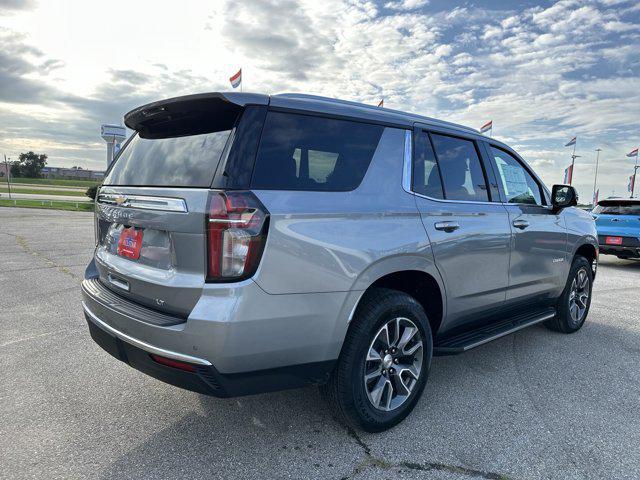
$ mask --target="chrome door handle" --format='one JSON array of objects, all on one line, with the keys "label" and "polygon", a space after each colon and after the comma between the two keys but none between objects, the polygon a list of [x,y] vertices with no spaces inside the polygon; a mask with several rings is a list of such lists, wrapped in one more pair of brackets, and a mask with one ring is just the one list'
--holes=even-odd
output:
[{"label": "chrome door handle", "polygon": [[460,228],[460,226],[457,222],[449,221],[446,221],[442,222],[438,222],[434,225],[436,230],[439,230],[447,232],[451,232],[456,230]]},{"label": "chrome door handle", "polygon": [[515,228],[524,229],[525,229],[530,226],[529,222],[528,222],[524,220],[516,220],[512,223]]}]

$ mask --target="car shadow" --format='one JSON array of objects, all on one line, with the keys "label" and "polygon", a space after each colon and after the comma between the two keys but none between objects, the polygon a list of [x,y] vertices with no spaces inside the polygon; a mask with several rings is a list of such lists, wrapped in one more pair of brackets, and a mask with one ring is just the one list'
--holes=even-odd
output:
[{"label": "car shadow", "polygon": [[616,257],[608,255],[601,255],[599,259],[599,267],[605,267],[609,269],[612,269],[624,271],[636,271],[640,270],[640,259],[633,259],[627,260],[619,259]]}]

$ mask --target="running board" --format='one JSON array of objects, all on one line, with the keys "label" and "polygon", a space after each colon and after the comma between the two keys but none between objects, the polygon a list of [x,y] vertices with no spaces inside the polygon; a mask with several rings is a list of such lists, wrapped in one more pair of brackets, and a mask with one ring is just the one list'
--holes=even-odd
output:
[{"label": "running board", "polygon": [[520,330],[553,318],[557,312],[553,307],[535,315],[522,315],[514,317],[467,332],[462,333],[436,342],[434,349],[434,355],[449,355],[461,353]]}]

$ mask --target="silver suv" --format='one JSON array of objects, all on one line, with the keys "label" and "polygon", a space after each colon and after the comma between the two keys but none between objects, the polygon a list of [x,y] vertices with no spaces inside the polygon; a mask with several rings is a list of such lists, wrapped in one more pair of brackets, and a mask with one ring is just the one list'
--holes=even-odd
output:
[{"label": "silver suv", "polygon": [[125,116],[125,124],[135,132],[112,165],[96,198],[96,250],[82,283],[83,305],[92,337],[107,352],[143,372],[168,383],[205,394],[228,397],[317,384],[343,421],[368,431],[381,431],[398,423],[411,412],[425,387],[433,355],[460,353],[541,321],[553,330],[569,334],[581,328],[588,313],[598,254],[597,236],[592,215],[575,208],[577,197],[573,187],[557,185],[551,193],[516,151],[469,128],[408,113],[326,98],[293,94],[271,96],[243,93],[210,93],[168,99],[137,108]]}]

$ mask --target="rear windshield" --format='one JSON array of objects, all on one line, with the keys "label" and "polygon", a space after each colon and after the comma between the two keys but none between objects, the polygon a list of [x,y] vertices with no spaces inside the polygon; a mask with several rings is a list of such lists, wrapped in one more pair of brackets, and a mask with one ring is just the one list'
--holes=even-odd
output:
[{"label": "rear windshield", "polygon": [[593,213],[597,214],[618,215],[633,215],[640,216],[640,203],[620,202],[615,202],[607,201],[607,203],[597,205],[593,211]]},{"label": "rear windshield", "polygon": [[210,133],[170,138],[153,139],[141,138],[137,133],[121,153],[103,183],[107,185],[148,186],[209,187],[231,130]]},{"label": "rear windshield", "polygon": [[367,170],[382,134],[384,127],[376,125],[306,115],[275,112],[268,112],[257,157],[252,182],[252,188],[259,189],[301,190],[314,191],[347,191],[355,189],[361,182]]}]

